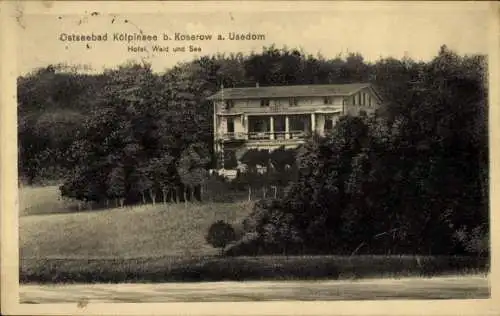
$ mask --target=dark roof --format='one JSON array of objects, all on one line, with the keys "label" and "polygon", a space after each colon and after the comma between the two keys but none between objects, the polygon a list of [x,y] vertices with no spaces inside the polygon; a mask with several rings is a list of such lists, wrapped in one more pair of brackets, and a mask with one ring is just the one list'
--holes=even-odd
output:
[{"label": "dark roof", "polygon": [[[223,88],[223,95],[224,99],[249,99],[270,98],[293,97],[324,96],[348,96],[353,94],[364,88],[373,86],[368,83],[352,83],[350,84],[337,84],[315,85],[301,85],[279,86],[250,87],[244,88]],[[219,99],[222,97],[222,90],[220,90],[215,94],[207,98],[210,100]]]}]

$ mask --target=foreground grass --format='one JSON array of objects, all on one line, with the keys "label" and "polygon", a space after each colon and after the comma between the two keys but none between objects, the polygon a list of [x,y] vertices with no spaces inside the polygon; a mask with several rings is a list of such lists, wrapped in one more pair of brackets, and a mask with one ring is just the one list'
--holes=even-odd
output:
[{"label": "foreground grass", "polygon": [[83,257],[96,258],[122,258],[144,256],[172,255],[176,256],[207,255],[216,254],[216,250],[205,242],[205,235],[210,225],[215,221],[221,219],[237,226],[250,211],[251,207],[246,204],[224,204],[191,204],[186,207],[182,205],[152,205],[130,208],[68,214],[29,216],[20,218],[20,249],[21,257],[28,258],[32,257],[41,258],[79,258]]},{"label": "foreground grass", "polygon": [[476,258],[462,257],[423,257],[405,256],[357,256],[353,257],[333,256],[289,256],[233,257],[205,257],[152,257],[128,259],[20,259],[20,283],[114,283],[149,282],[187,282],[273,280],[296,280],[347,279],[414,276],[427,277],[442,275],[462,275],[487,271],[487,263],[485,259],[479,262]]},{"label": "foreground grass", "polygon": [[204,237],[210,225],[217,220],[223,220],[234,225],[238,231],[242,221],[251,211],[253,205],[245,202],[237,203],[175,204],[144,205],[131,208],[76,212],[64,208],[66,202],[57,201],[57,187],[25,188],[21,191],[20,244],[20,283],[75,283],[178,282],[270,280],[345,279],[417,276],[427,276],[475,273],[488,270],[486,259],[451,257],[377,256],[344,257],[340,256],[300,256],[216,257],[217,250],[207,244]]},{"label": "foreground grass", "polygon": [[[50,202],[54,195],[50,193],[45,201],[41,196],[43,192],[50,192],[54,189],[37,188],[28,190],[35,202],[30,201],[26,192],[25,208],[21,209],[20,226],[20,250],[21,258],[117,258],[161,256],[199,256],[216,254],[216,250],[205,242],[205,235],[210,225],[217,220],[224,220],[234,225],[238,231],[238,226],[251,210],[252,205],[248,203],[169,204],[145,205],[128,208],[53,214],[49,211],[40,208],[55,206],[56,202]],[[30,214],[35,208],[40,215]]]}]

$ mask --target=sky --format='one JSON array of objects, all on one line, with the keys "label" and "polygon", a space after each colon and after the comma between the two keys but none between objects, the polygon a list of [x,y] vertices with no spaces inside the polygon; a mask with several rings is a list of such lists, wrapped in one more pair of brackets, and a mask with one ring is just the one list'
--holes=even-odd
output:
[{"label": "sky", "polygon": [[[179,62],[191,60],[196,57],[218,53],[259,52],[266,46],[297,48],[314,55],[319,53],[328,59],[350,52],[360,52],[368,62],[389,56],[399,58],[405,56],[419,60],[427,60],[436,55],[440,46],[444,44],[461,54],[488,53],[488,40],[490,5],[484,2],[389,2],[348,2],[326,1],[318,2],[278,1],[258,2],[222,1],[224,2],[166,3],[157,2],[139,6],[137,2],[108,3],[102,4],[50,2],[40,2],[23,7],[17,25],[17,65],[19,74],[25,74],[39,67],[61,63],[90,66],[94,72],[100,72],[105,68],[113,68],[129,61],[148,61],[156,72],[161,72]],[[115,33],[131,35],[139,33],[158,36],[158,41],[126,42],[113,40]],[[173,38],[176,32],[184,34],[211,34],[215,39],[187,41],[163,40],[163,33]],[[103,35],[107,33],[108,41],[74,41],[62,40],[61,34],[89,35]],[[248,40],[228,40],[230,32],[260,34],[266,39]],[[153,52],[154,45],[170,48],[168,52]],[[143,52],[129,51],[129,46],[146,48]],[[186,52],[173,52],[173,47],[186,47]],[[189,45],[199,48],[201,52],[189,52]],[[220,33],[226,40],[216,40]]]}]

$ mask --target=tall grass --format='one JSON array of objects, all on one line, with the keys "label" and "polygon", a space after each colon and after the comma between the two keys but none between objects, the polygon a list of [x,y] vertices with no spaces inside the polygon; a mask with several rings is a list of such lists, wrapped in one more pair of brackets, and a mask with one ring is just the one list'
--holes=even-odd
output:
[{"label": "tall grass", "polygon": [[436,275],[478,273],[488,271],[487,263],[484,259],[478,267],[476,258],[456,257],[421,257],[407,256],[360,256],[352,257],[330,256],[295,256],[227,257],[206,256],[202,257],[170,257],[114,259],[22,259],[20,267],[20,283],[95,283],[150,282],[191,282],[269,280],[306,280],[376,278],[385,277],[406,277],[410,276],[431,277]]}]

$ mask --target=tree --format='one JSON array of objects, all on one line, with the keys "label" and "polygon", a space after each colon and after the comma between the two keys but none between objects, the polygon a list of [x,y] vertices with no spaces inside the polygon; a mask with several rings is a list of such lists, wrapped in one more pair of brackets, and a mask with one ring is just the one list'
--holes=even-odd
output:
[{"label": "tree", "polygon": [[125,174],[124,170],[122,166],[117,166],[119,167],[114,168],[109,175],[108,181],[108,185],[107,196],[116,200],[116,206],[121,205],[119,206],[123,208],[126,189]]},{"label": "tree", "polygon": [[[362,118],[342,117],[329,136],[312,139],[299,149],[297,156],[297,176],[287,189],[287,193],[280,206],[273,207],[269,218],[278,218],[296,230],[309,250],[357,253],[360,245],[372,252],[438,254],[454,253],[461,244],[465,252],[475,248],[483,248],[488,235],[487,194],[487,151],[485,62],[482,56],[459,56],[442,46],[437,58],[427,63],[417,63],[408,59],[398,60],[392,59],[382,60],[369,67],[363,66],[362,58],[353,55],[344,66],[340,60],[331,61],[330,79],[347,81],[354,77],[362,78],[368,70],[390,102],[383,116]],[[269,243],[277,231],[274,224],[269,224],[257,234]],[[255,152],[242,157],[251,169],[255,163],[259,153]],[[277,164],[272,160],[274,167],[270,175],[272,184],[278,181]],[[322,66],[318,66],[315,76],[320,77]],[[311,67],[314,59],[309,58]]]},{"label": "tree", "polygon": [[224,169],[235,169],[238,165],[238,161],[236,157],[236,155],[234,151],[225,151],[224,154]]},{"label": "tree", "polygon": [[263,176],[263,175],[259,173],[254,169],[248,169],[248,170],[241,172],[238,173],[236,179],[233,180],[233,183],[237,186],[241,186],[246,189],[248,193],[247,197],[248,201],[252,201],[252,192],[256,190],[261,185],[262,181],[260,180]]},{"label": "tree", "polygon": [[[207,148],[203,144],[195,143],[192,144],[182,152],[181,156],[177,164],[177,171],[183,184],[189,189],[190,196],[184,195],[184,201],[192,200],[195,188],[201,189],[208,178],[208,172],[207,168],[210,161]],[[200,195],[198,199],[202,199]],[[186,190],[184,192],[186,195]]]},{"label": "tree", "polygon": [[[19,169],[22,176],[32,182],[43,179],[66,177],[61,189],[61,195],[92,203],[121,197],[128,203],[135,203],[148,197],[154,203],[160,193],[165,204],[174,191],[182,189],[190,197],[203,187],[213,146],[212,108],[206,99],[223,85],[227,87],[254,86],[256,82],[262,85],[343,83],[369,81],[377,85],[388,104],[379,119],[343,117],[328,136],[311,139],[292,155],[282,148],[273,152],[250,150],[240,160],[248,166],[248,172],[239,175],[236,181],[247,186],[250,198],[254,189],[263,189],[263,197],[268,197],[266,186],[286,187],[286,192],[276,205],[263,212],[274,218],[262,225],[260,240],[287,240],[279,237],[282,231],[300,236],[304,247],[311,251],[406,253],[451,253],[480,247],[489,236],[488,141],[486,56],[460,56],[443,45],[431,62],[417,62],[410,59],[385,58],[373,63],[365,62],[362,55],[355,53],[330,59],[298,50],[271,46],[258,53],[204,56],[190,62],[181,63],[159,75],[152,72],[148,64],[127,64],[99,75],[83,75],[59,65],[48,66],[18,79],[19,113]],[[264,175],[257,166],[269,167]]]},{"label": "tree", "polygon": [[221,254],[222,255],[226,246],[231,242],[234,241],[236,236],[233,227],[229,224],[221,220],[219,220],[211,225],[206,236],[206,241],[211,245],[216,248],[220,248]]},{"label": "tree", "polygon": [[[92,110],[83,123],[84,128],[74,141],[71,150],[72,164],[84,166],[89,174],[85,179],[67,179],[67,188],[83,190],[94,187],[101,177],[96,175],[101,172],[106,180],[108,173],[119,163],[123,165],[125,176],[125,198],[130,202],[141,200],[145,203],[147,194],[154,203],[157,193],[161,191],[165,202],[167,188],[180,187],[180,179],[172,165],[180,156],[183,150],[193,142],[193,136],[200,135],[200,130],[186,132],[186,126],[182,122],[192,109],[182,104],[190,95],[178,89],[165,84],[164,80],[171,77],[160,77],[152,73],[149,65],[123,65],[116,70],[106,71],[105,75],[108,81],[106,88],[98,92],[96,97],[100,105]],[[71,182],[86,183],[83,187],[71,185]],[[83,195],[76,193],[72,195],[78,197]],[[107,191],[105,183],[103,192]],[[163,166],[166,171],[160,171]]]},{"label": "tree", "polygon": [[277,194],[278,188],[283,188],[287,186],[290,182],[294,180],[295,175],[294,171],[296,166],[296,150],[292,149],[285,149],[283,146],[269,153],[269,162],[268,175],[269,182],[274,190],[274,198],[277,198]]},{"label": "tree", "polygon": [[146,171],[147,177],[151,180],[153,184],[150,188],[149,193],[154,205],[156,201],[156,197],[157,191],[161,193],[163,204],[166,204],[171,192],[176,188],[176,183],[177,173],[174,162],[174,158],[168,154],[166,154],[159,158],[152,158],[149,162]]},{"label": "tree", "polygon": [[294,214],[283,207],[282,202],[277,199],[268,199],[266,200],[261,200],[256,203],[252,212],[244,222],[244,227],[246,235],[253,235],[258,236],[259,241],[269,249],[282,254],[288,254],[302,250],[302,244],[303,240],[300,232],[297,227],[296,218]]},{"label": "tree", "polygon": [[68,152],[73,140],[82,129],[82,121],[87,112],[92,110],[96,104],[93,97],[93,93],[105,80],[103,75],[91,75],[79,73],[63,65],[50,65],[46,67],[38,69],[24,76],[19,77],[17,81],[18,108],[19,164],[20,177],[30,184],[46,180],[58,180],[73,167],[68,161]]}]

